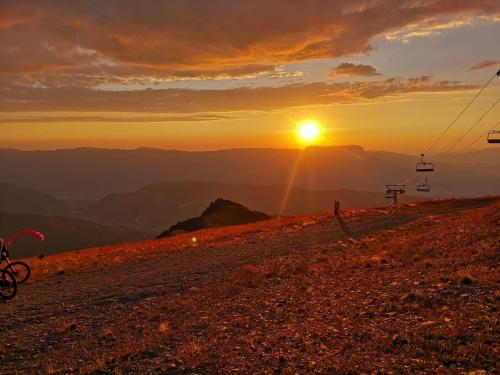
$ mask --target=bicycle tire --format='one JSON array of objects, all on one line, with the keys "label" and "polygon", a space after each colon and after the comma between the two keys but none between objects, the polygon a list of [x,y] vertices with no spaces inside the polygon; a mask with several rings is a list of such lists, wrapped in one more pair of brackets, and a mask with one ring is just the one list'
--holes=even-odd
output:
[{"label": "bicycle tire", "polygon": [[15,261],[6,266],[5,269],[6,270],[12,273],[16,279],[17,284],[19,284],[23,283],[28,280],[31,274],[31,270],[29,266],[25,263],[20,261]]},{"label": "bicycle tire", "polygon": [[4,270],[0,270],[0,297],[5,300],[11,299],[16,295],[17,291],[17,283],[15,278],[13,274],[7,270],[3,269]]}]

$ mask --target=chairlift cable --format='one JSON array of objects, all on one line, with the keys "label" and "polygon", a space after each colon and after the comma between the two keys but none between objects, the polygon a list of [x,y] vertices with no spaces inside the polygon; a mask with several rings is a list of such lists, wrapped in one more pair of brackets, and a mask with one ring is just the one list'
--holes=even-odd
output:
[{"label": "chairlift cable", "polygon": [[473,103],[481,94],[493,80],[495,77],[500,75],[500,69],[499,71],[494,73],[488,80],[467,104],[457,116],[440,135],[431,145],[426,151],[424,154],[428,154],[434,147],[444,136],[458,120],[463,114]]},{"label": "chairlift cable", "polygon": [[484,112],[483,113],[472,125],[461,137],[457,139],[455,143],[454,143],[445,151],[443,155],[445,155],[450,152],[453,148],[463,140],[465,136],[466,136],[473,130],[476,125],[480,123],[485,116],[500,102],[500,98],[496,98],[498,99]]},{"label": "chairlift cable", "polygon": [[416,179],[417,180],[421,177],[417,175],[412,176],[414,177],[409,178],[400,184],[404,184],[408,186],[411,186],[410,181],[413,185],[414,184]]},{"label": "chairlift cable", "polygon": [[496,127],[499,125],[500,125],[500,121],[498,122],[497,122],[484,132],[472,142],[458,153],[455,155],[460,155],[476,143],[485,136]]},{"label": "chairlift cable", "polygon": [[[448,126],[430,146],[422,156],[422,163],[424,155],[429,153],[451,128],[460,118],[465,112],[490,84],[496,76],[500,76],[500,70],[499,70],[493,74],[480,89],[471,99],[466,105],[459,113],[456,117]],[[472,126],[468,129],[466,133],[455,142],[446,152],[447,153],[463,140],[463,139],[482,119],[500,100],[499,98]],[[468,146],[459,153],[463,152],[474,144],[486,134],[488,134],[499,123],[497,123]],[[402,182],[403,185],[409,182],[418,178],[418,176],[413,176]],[[419,181],[417,181],[407,186],[407,189],[411,188],[417,185]]]}]

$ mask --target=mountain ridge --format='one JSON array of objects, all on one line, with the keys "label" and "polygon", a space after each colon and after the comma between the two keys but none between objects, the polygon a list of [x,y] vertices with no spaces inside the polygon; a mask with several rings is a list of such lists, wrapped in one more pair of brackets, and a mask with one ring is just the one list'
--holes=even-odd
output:
[{"label": "mountain ridge", "polygon": [[[300,156],[300,164],[293,184],[299,187],[320,190],[347,188],[369,191],[383,191],[386,184],[404,181],[412,177],[421,178],[415,175],[415,164],[419,159],[410,155],[377,151],[366,151],[360,146],[316,147],[308,147],[302,151],[295,149],[235,149],[212,151],[170,151],[155,149],[116,150],[88,148],[53,151],[18,151],[0,150],[0,181],[23,186],[66,199],[99,199],[114,192],[132,192],[146,185],[164,181],[180,181],[199,180],[226,183],[250,184],[256,181],[263,185],[286,184]],[[496,194],[500,189],[500,174],[497,167],[500,163],[500,149],[486,149],[490,151],[468,153],[463,156],[436,164],[436,171],[430,176],[434,192],[442,196]]]},{"label": "mountain ridge", "polygon": [[20,213],[56,214],[63,214],[68,211],[68,207],[65,203],[49,194],[44,193],[36,190],[27,188],[14,184],[0,182],[0,210],[5,212]]},{"label": "mountain ridge", "polygon": [[[288,187],[284,185],[256,185],[220,183],[207,181],[179,181],[175,182],[161,182],[145,186],[135,192],[111,194],[92,204],[85,213],[85,216],[99,222],[113,224],[132,225],[138,228],[152,228],[159,230],[178,221],[197,215],[212,201],[218,197],[222,197],[242,204],[253,209],[272,215],[278,214]],[[367,207],[382,206],[389,203],[382,193],[360,191],[351,189],[321,190],[313,190],[296,187],[291,187],[284,214],[291,215],[332,210],[334,200],[341,200],[342,208]],[[421,199],[417,196],[409,194],[402,196],[402,202]]]}]

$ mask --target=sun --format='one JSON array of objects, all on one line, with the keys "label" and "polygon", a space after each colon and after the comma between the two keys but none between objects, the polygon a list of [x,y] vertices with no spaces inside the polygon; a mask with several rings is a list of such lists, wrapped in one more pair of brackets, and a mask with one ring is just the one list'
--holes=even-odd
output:
[{"label": "sun", "polygon": [[297,129],[297,133],[298,137],[302,143],[309,144],[315,143],[319,138],[320,132],[320,128],[318,124],[314,121],[308,121],[299,125]]}]

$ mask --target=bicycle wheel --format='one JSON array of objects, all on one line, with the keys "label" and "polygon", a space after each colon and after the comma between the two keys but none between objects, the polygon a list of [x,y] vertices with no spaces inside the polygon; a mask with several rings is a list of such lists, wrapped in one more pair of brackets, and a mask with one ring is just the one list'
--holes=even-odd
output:
[{"label": "bicycle wheel", "polygon": [[15,278],[13,274],[8,271],[4,270],[0,270],[0,298],[5,299],[9,299],[13,298],[16,294],[17,290],[17,283]]},{"label": "bicycle wheel", "polygon": [[30,268],[26,263],[18,261],[10,263],[7,267],[6,265],[5,270],[6,270],[12,273],[16,279],[16,282],[19,284],[25,282],[30,276],[31,272]]}]

